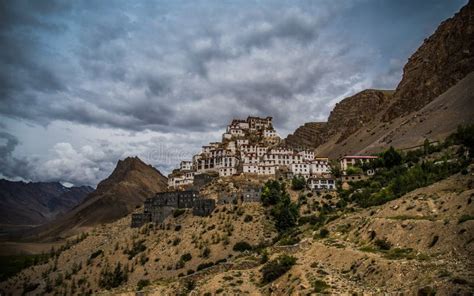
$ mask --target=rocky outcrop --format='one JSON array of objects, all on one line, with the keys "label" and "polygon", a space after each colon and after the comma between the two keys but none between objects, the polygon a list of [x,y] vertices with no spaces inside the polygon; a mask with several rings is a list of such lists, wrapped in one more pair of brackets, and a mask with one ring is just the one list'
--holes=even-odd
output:
[{"label": "rocky outcrop", "polygon": [[330,136],[338,136],[337,142],[341,141],[368,122],[369,122],[382,110],[387,107],[390,101],[393,91],[368,89],[358,93],[350,97],[344,99],[335,106],[328,119],[328,122],[314,122],[306,123],[285,139],[285,143],[289,146],[296,147],[315,148],[324,143]]},{"label": "rocky outcrop", "polygon": [[324,142],[326,134],[327,129],[326,128],[327,123],[323,122],[308,122],[296,129],[294,133],[289,135],[285,140],[285,144],[291,147],[305,147],[314,148],[318,146]]},{"label": "rocky outcrop", "polygon": [[469,1],[469,3],[464,7],[453,17],[443,22],[432,36],[426,39],[422,45],[409,59],[403,70],[403,77],[396,90],[394,97],[393,103],[384,115],[384,120],[388,121],[406,114],[419,110],[430,102],[453,86],[471,72],[474,71],[474,1]]},{"label": "rocky outcrop", "polygon": [[379,112],[387,107],[390,101],[393,91],[368,89],[358,93],[350,97],[343,99],[341,102],[337,103],[332,112],[330,113],[327,126],[328,130],[328,136],[339,135],[337,142],[338,143],[370,121],[372,121]]}]

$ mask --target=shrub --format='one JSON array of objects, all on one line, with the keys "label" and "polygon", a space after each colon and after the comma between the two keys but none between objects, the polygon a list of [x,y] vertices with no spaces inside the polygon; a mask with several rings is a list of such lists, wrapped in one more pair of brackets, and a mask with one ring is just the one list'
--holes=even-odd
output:
[{"label": "shrub", "polygon": [[190,261],[192,259],[192,255],[190,253],[186,253],[181,256],[181,260],[185,262]]},{"label": "shrub", "polygon": [[301,190],[305,188],[306,184],[306,180],[301,176],[294,176],[292,180],[292,184],[291,186],[293,190]]},{"label": "shrub", "polygon": [[109,270],[109,268],[107,264],[102,271],[101,270],[99,281],[99,286],[108,290],[119,286],[123,283],[127,281],[128,278],[127,269],[122,267],[120,263],[118,263],[113,270]]},{"label": "shrub", "polygon": [[182,226],[180,225],[176,225],[175,227],[175,231],[180,231],[182,228]]},{"label": "shrub", "polygon": [[173,217],[176,218],[180,216],[185,213],[185,209],[175,209],[173,212]]},{"label": "shrub", "polygon": [[458,220],[458,224],[460,224],[470,220],[474,220],[474,216],[468,215],[462,215]]},{"label": "shrub", "polygon": [[390,250],[392,245],[391,243],[384,239],[378,239],[374,241],[375,246],[379,248],[381,250]]},{"label": "shrub", "polygon": [[207,263],[202,263],[197,266],[197,271],[199,271],[210,267],[214,265],[214,263],[212,262],[205,262]]},{"label": "shrub", "polygon": [[150,281],[147,279],[142,279],[138,281],[137,286],[137,290],[140,291],[145,287],[149,285],[150,285]]},{"label": "shrub", "polygon": [[179,238],[175,238],[172,243],[173,246],[177,246],[181,241],[181,239]]},{"label": "shrub", "polygon": [[315,293],[321,293],[325,291],[326,289],[330,287],[324,280],[315,280],[312,284],[313,288]]},{"label": "shrub", "polygon": [[196,284],[194,280],[190,279],[189,279],[185,281],[184,286],[185,290],[188,291],[188,292],[193,290],[196,286]]},{"label": "shrub", "polygon": [[250,215],[246,215],[244,218],[244,222],[251,222],[253,219],[254,218]]},{"label": "shrub", "polygon": [[262,274],[262,283],[266,284],[271,282],[278,278],[288,271],[296,262],[296,258],[291,256],[286,255],[282,255],[277,258],[268,262],[263,266],[261,270]]},{"label": "shrub", "polygon": [[141,253],[140,259],[140,263],[141,265],[145,265],[145,263],[149,261],[149,258],[143,253],[142,255]]},{"label": "shrub", "polygon": [[204,258],[208,258],[211,252],[212,251],[208,248],[210,247],[206,247],[203,249],[202,256]]},{"label": "shrub", "polygon": [[242,252],[249,250],[252,250],[252,246],[248,243],[244,241],[239,241],[241,242],[237,242],[233,247],[234,252],[235,251]]},{"label": "shrub", "polygon": [[325,229],[327,228],[322,228],[319,233],[319,237],[322,238],[326,238],[329,234],[329,230]]},{"label": "shrub", "polygon": [[286,237],[280,240],[279,245],[294,245],[300,242],[300,238],[296,236],[288,236],[290,237]]},{"label": "shrub", "polygon": [[128,259],[130,260],[137,255],[142,252],[146,250],[146,246],[144,244],[145,240],[140,240],[138,241],[134,241],[130,250],[125,250],[124,253],[127,254],[128,254]]},{"label": "shrub", "polygon": [[96,251],[91,254],[89,258],[91,260],[97,257],[98,257],[98,256],[103,254],[103,251],[100,249]]},{"label": "shrub", "polygon": [[438,242],[439,238],[439,236],[437,235],[435,235],[432,240],[428,246],[430,248],[431,248]]},{"label": "shrub", "polygon": [[22,295],[26,295],[26,294],[35,290],[39,287],[40,284],[38,283],[25,283],[23,286],[23,291]]}]

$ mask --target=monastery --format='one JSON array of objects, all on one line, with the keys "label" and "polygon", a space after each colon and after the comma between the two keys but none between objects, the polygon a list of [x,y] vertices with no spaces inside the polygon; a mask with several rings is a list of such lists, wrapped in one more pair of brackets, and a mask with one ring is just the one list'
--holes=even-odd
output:
[{"label": "monastery", "polygon": [[313,177],[320,177],[329,173],[329,162],[327,157],[316,157],[313,151],[307,150],[296,151],[281,145],[281,139],[273,128],[272,117],[261,118],[249,116],[246,120],[234,119],[227,127],[222,136],[222,141],[209,143],[209,145],[202,146],[201,152],[193,156],[192,160],[181,161],[179,168],[174,170],[168,177],[169,188],[178,188],[193,185],[195,176],[204,173],[215,172],[221,177],[226,177],[243,174],[254,175],[275,175],[280,172],[288,172],[292,175],[301,175],[307,180]]},{"label": "monastery", "polygon": [[[203,146],[200,153],[193,156],[191,160],[181,161],[179,168],[175,169],[168,177],[168,192],[158,193],[145,201],[143,213],[132,213],[131,227],[139,227],[150,222],[161,224],[168,217],[180,209],[192,209],[193,214],[199,216],[207,216],[212,213],[216,205],[255,202],[260,202],[262,188],[248,185],[231,192],[223,191],[219,192],[217,200],[200,195],[199,188],[216,177],[226,178],[237,175],[260,176],[267,176],[271,177],[282,176],[290,179],[296,176],[304,177],[308,188],[312,190],[334,190],[336,186],[336,180],[330,173],[329,159],[325,157],[317,157],[312,150],[295,150],[282,145],[281,140],[273,127],[271,117],[262,118],[249,116],[246,120],[234,119],[227,127],[220,142],[213,142]],[[340,165],[343,175],[341,179],[343,188],[349,186],[349,182],[366,179],[370,173],[353,175],[346,173],[350,167],[358,166],[377,158],[376,156],[346,156],[340,159]]]}]

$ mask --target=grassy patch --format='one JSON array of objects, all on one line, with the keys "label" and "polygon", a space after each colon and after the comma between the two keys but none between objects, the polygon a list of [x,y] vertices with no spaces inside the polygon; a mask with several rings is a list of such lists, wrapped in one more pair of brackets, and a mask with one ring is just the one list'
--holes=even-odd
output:
[{"label": "grassy patch", "polygon": [[458,220],[458,224],[460,224],[467,221],[472,220],[474,220],[474,216],[470,215],[462,215]]}]

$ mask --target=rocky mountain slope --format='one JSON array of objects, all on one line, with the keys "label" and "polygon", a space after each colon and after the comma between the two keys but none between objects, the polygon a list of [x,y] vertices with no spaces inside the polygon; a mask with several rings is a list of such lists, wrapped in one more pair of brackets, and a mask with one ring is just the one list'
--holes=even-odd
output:
[{"label": "rocky mountain slope", "polygon": [[[363,293],[402,293],[415,294],[433,290],[442,295],[473,292],[473,269],[474,213],[474,175],[457,174],[427,187],[417,189],[397,199],[380,206],[346,212],[335,216],[325,227],[329,235],[322,237],[310,226],[302,225],[297,233],[301,240],[294,243],[268,245],[278,234],[261,204],[219,205],[210,217],[196,217],[187,212],[167,219],[162,227],[129,228],[130,216],[109,224],[102,225],[73,241],[57,258],[28,269],[0,285],[0,290],[21,293],[24,289],[25,278],[32,284],[33,293],[50,290],[62,293],[100,293],[104,288],[107,273],[112,271],[112,277],[120,280],[120,273],[116,273],[118,264],[127,270],[127,280],[107,293],[133,296],[137,289],[144,289],[148,295],[175,295],[192,291],[200,295],[219,293],[230,295],[305,295],[316,291],[334,293],[354,292]],[[285,274],[266,286],[260,283],[264,256],[271,260],[283,254],[294,256],[297,263]],[[268,246],[259,251],[243,252],[234,247],[241,240],[254,246],[264,244]],[[312,196],[307,202],[331,203],[332,196]],[[377,247],[381,242],[387,245],[388,251]]]},{"label": "rocky mountain slope", "polygon": [[[417,112],[466,78],[474,69],[474,1],[470,1],[458,14],[442,23],[433,35],[425,40],[424,44],[413,54],[404,68],[404,75],[395,92],[366,90],[343,100],[335,106],[328,119],[327,124],[321,123],[308,123],[297,129],[293,134],[288,136],[284,143],[294,147],[303,146],[314,148],[323,145],[322,152],[334,157],[344,154],[357,153],[368,149],[375,139],[350,136],[357,132],[359,134],[370,130],[369,135],[373,136],[373,128],[379,124],[384,125],[383,129],[388,130],[396,129],[400,126],[386,127],[398,120],[411,120],[416,117]],[[457,110],[442,116],[443,110],[432,110],[432,113],[437,113],[441,120],[436,124],[437,128],[444,125],[449,126],[473,122],[472,118],[452,116],[460,113],[467,115],[471,114],[473,94],[467,94],[459,87],[439,100],[447,101],[452,100],[463,100],[464,106],[455,106]],[[427,137],[432,138],[440,138],[433,128]],[[402,146],[396,146],[400,148],[405,148],[403,141],[399,141]],[[379,137],[391,136],[377,133]],[[406,145],[410,145],[415,141],[410,141]],[[364,142],[365,147],[357,142]]]},{"label": "rocky mountain slope", "polygon": [[151,166],[144,163],[137,157],[129,157],[118,162],[116,167],[110,176],[99,183],[96,190],[88,195],[84,201],[65,215],[44,226],[34,230],[34,237],[38,237],[42,239],[50,239],[60,236],[66,237],[82,229],[104,223],[108,223],[123,217],[131,212],[137,207],[141,206],[146,198],[158,192],[166,190],[167,186],[167,178],[157,170]]},{"label": "rocky mountain slope", "polygon": [[431,102],[420,110],[409,115],[397,118],[389,122],[384,122],[380,120],[374,120],[368,123],[347,137],[342,142],[337,143],[339,138],[335,137],[331,137],[324,143],[316,148],[317,155],[326,155],[332,158],[337,158],[345,155],[378,153],[391,146],[401,149],[422,145],[425,139],[432,141],[440,141],[456,130],[459,125],[474,124],[474,107],[471,108],[474,97],[474,73],[471,73],[457,84],[453,87]]},{"label": "rocky mountain slope", "polygon": [[22,182],[14,182],[2,179],[0,182],[0,223],[2,227],[21,226],[31,226],[45,223],[52,220],[58,215],[68,211],[78,204],[82,202],[86,195],[93,191],[93,188],[88,186],[72,187],[68,188],[57,182],[32,182],[28,183]]},{"label": "rocky mountain slope", "polygon": [[418,50],[410,57],[403,70],[403,77],[395,92],[392,105],[384,114],[384,119],[388,121],[406,114],[419,110],[434,99],[449,89],[474,70],[474,1],[469,1],[469,3],[464,7],[453,17],[441,23],[434,34],[425,40]]},{"label": "rocky mountain slope", "polygon": [[376,115],[381,111],[386,109],[389,104],[393,91],[385,90],[371,90],[365,90],[353,96],[347,98],[336,104],[329,116],[327,123],[323,122],[314,122],[306,123],[285,139],[286,144],[293,147],[306,147],[315,148],[324,143],[331,137],[335,137],[338,144],[355,131],[356,131],[365,124],[373,120]]}]

